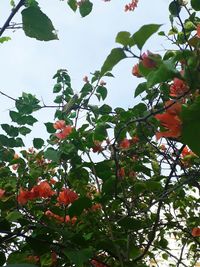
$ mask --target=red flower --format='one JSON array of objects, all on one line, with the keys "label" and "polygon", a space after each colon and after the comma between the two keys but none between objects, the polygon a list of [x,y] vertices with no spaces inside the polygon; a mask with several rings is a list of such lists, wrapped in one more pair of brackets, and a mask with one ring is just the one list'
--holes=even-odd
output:
[{"label": "red flower", "polygon": [[166,112],[172,115],[179,115],[181,111],[182,106],[181,103],[177,102],[172,101],[174,100],[168,100],[170,101],[166,101],[165,104],[165,108],[167,109]]},{"label": "red flower", "polygon": [[198,24],[197,27],[197,37],[200,38],[200,24]]},{"label": "red flower", "polygon": [[4,190],[0,188],[0,199],[4,196],[5,190]]},{"label": "red flower", "polygon": [[132,0],[131,3],[125,5],[125,12],[128,11],[133,11],[137,6],[139,0]]},{"label": "red flower", "polygon": [[61,204],[68,205],[78,199],[78,197],[77,193],[74,192],[67,188],[64,188],[59,194],[58,198],[57,199],[60,205]]},{"label": "red flower", "polygon": [[187,156],[195,156],[195,155],[192,151],[187,148],[189,147],[184,147],[184,148],[181,154],[183,158]]},{"label": "red flower", "polygon": [[173,83],[170,87],[170,95],[175,97],[180,96],[187,92],[188,91],[188,87],[186,83],[182,80],[177,78],[174,78]]},{"label": "red flower", "polygon": [[102,151],[103,151],[103,147],[101,146],[101,142],[96,140],[94,142],[94,147],[93,145],[92,149],[94,153],[98,152],[98,153]]},{"label": "red flower", "polygon": [[200,228],[196,227],[192,229],[192,236],[197,237],[199,237],[200,235]]},{"label": "red flower", "polygon": [[25,205],[28,201],[30,198],[30,192],[28,190],[24,190],[21,188],[20,187],[20,191],[18,195],[17,200],[20,205]]},{"label": "red flower", "polygon": [[106,267],[106,265],[98,261],[93,259],[92,261],[91,259],[91,262],[92,266],[97,267]]},{"label": "red flower", "polygon": [[130,146],[130,141],[126,138],[124,138],[120,143],[120,148],[124,149],[128,149]]},{"label": "red flower", "polygon": [[142,63],[145,68],[155,68],[157,65],[157,63],[150,57],[154,56],[155,56],[155,55],[148,51],[146,52],[148,53],[143,53],[142,56]]}]

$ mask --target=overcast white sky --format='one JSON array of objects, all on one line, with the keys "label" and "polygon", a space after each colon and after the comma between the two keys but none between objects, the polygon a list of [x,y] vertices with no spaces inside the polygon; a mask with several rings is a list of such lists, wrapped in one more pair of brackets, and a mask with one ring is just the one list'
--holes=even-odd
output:
[{"label": "overcast white sky", "polygon": [[[17,98],[23,91],[35,94],[39,99],[43,98],[46,104],[51,104],[52,98],[52,90],[54,83],[52,76],[56,73],[57,69],[64,68],[68,70],[72,80],[75,90],[79,91],[83,84],[82,77],[100,68],[111,49],[118,46],[115,42],[116,34],[120,31],[125,30],[133,33],[139,29],[143,24],[154,23],[160,23],[166,25],[168,22],[168,5],[170,1],[166,0],[140,0],[137,9],[133,12],[124,12],[124,5],[130,0],[112,0],[108,3],[101,0],[93,0],[94,5],[93,12],[85,18],[81,18],[78,12],[74,13],[67,5],[67,1],[49,0],[39,0],[39,4],[43,12],[49,16],[58,32],[59,40],[47,42],[40,42],[34,39],[26,37],[21,29],[15,32],[8,31],[3,35],[10,36],[12,40],[0,45],[1,71],[0,90]],[[113,71],[116,78],[107,80],[107,86],[109,93],[108,101],[114,106],[131,107],[133,104],[133,93],[138,80],[131,75],[132,66],[137,61],[127,60],[118,65]],[[167,47],[168,43],[160,37],[155,36],[147,43],[146,48],[154,52],[163,50],[163,45]],[[0,95],[0,100],[1,124],[7,120],[7,110],[13,107],[13,103]],[[3,0],[0,4],[0,23],[1,27],[10,13],[9,1]],[[43,110],[39,117],[44,121],[52,121],[51,112]],[[20,13],[12,20],[16,22],[22,21]]]}]

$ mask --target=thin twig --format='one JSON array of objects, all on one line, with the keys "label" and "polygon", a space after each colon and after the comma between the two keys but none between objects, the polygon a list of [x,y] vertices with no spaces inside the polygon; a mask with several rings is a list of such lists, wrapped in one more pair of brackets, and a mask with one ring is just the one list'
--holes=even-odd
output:
[{"label": "thin twig", "polygon": [[17,4],[15,8],[13,8],[11,13],[6,21],[0,30],[0,36],[2,36],[2,35],[6,29],[10,26],[10,23],[12,19],[19,10],[25,3],[25,0],[20,0],[18,4]]}]

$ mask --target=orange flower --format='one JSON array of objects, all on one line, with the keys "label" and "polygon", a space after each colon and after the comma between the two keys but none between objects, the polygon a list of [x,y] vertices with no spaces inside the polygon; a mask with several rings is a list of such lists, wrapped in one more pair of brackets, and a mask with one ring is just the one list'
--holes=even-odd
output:
[{"label": "orange flower", "polygon": [[192,236],[197,237],[199,237],[200,235],[200,228],[198,227],[196,227],[192,229]]},{"label": "orange flower", "polygon": [[102,208],[101,204],[99,203],[95,203],[97,204],[93,204],[91,208],[92,212],[93,211],[101,210]]},{"label": "orange flower", "polygon": [[135,144],[139,142],[139,138],[136,134],[136,136],[133,136],[131,141],[134,145]]},{"label": "orange flower", "polygon": [[184,148],[181,154],[183,158],[187,156],[195,156],[195,155],[192,151],[187,148],[189,147],[184,147]]},{"label": "orange flower", "polygon": [[118,174],[119,178],[123,178],[125,175],[125,171],[123,167],[122,167],[118,170]]},{"label": "orange flower", "polygon": [[174,78],[173,83],[170,87],[170,95],[175,97],[180,96],[187,92],[188,91],[188,87],[186,83],[182,80],[177,78]]},{"label": "orange flower", "polygon": [[71,190],[67,188],[63,188],[65,189],[61,189],[63,190],[60,192],[58,197],[57,200],[59,203],[60,204],[68,205],[78,199],[78,197],[77,193],[76,193]]},{"label": "orange flower", "polygon": [[28,201],[30,198],[30,192],[27,190],[23,190],[21,187],[18,195],[17,200],[20,205],[25,205]]},{"label": "orange flower", "polygon": [[31,191],[31,192],[33,195],[33,197],[41,197],[46,198],[50,197],[56,193],[52,190],[52,189],[48,182],[46,181],[41,182],[39,185],[34,186]]},{"label": "orange flower", "polygon": [[0,199],[4,196],[5,190],[4,190],[0,188]]},{"label": "orange flower", "polygon": [[56,121],[53,125],[54,129],[63,129],[66,125],[66,124],[64,120],[60,120]]},{"label": "orange flower", "polygon": [[200,38],[200,24],[198,24],[197,27],[197,37]]},{"label": "orange flower", "polygon": [[180,137],[181,133],[181,121],[179,117],[175,115],[170,114],[166,112],[167,113],[159,114],[155,115],[155,118],[159,120],[160,120],[162,126],[164,126],[169,131],[161,132],[156,133],[156,138],[159,139],[162,137],[169,137],[176,138]]},{"label": "orange flower", "polygon": [[137,64],[133,66],[132,71],[132,75],[138,77],[138,78],[142,77],[142,76],[139,71],[139,64]]},{"label": "orange flower", "polygon": [[69,215],[66,215],[65,218],[56,214],[55,214],[49,210],[48,209],[45,213],[46,216],[50,218],[54,218],[56,220],[60,222],[71,223],[72,225],[75,224],[76,220],[77,222],[77,217],[75,216],[71,218],[70,217]]},{"label": "orange flower", "polygon": [[170,100],[165,102],[165,107],[167,110],[166,112],[172,115],[179,115],[181,111],[182,106],[181,103],[177,102],[172,101],[174,100]]},{"label": "orange flower", "polygon": [[55,134],[57,138],[61,139],[65,139],[72,131],[73,129],[70,125],[66,125],[68,126],[63,127],[60,132]]},{"label": "orange flower", "polygon": [[76,223],[77,219],[76,215],[75,217],[74,215],[71,219],[69,215],[66,215],[65,220],[66,223],[71,223],[73,225]]},{"label": "orange flower", "polygon": [[157,140],[161,138],[162,137],[169,137],[176,138],[180,137],[182,128],[182,123],[179,117],[179,116],[181,109],[181,104],[179,103],[178,102],[173,105],[169,107],[168,106],[174,102],[172,100],[165,102],[165,105],[167,109],[165,113],[155,115],[155,118],[159,120],[161,123],[161,125],[167,129],[167,131],[161,132],[157,132],[156,135]]},{"label": "orange flower", "polygon": [[126,138],[124,138],[120,143],[120,148],[123,149],[128,149],[130,146],[130,141]]}]

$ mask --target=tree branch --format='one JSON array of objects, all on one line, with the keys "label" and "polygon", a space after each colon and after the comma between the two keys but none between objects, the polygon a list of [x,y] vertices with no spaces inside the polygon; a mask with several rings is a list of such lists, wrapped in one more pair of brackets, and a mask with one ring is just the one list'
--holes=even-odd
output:
[{"label": "tree branch", "polygon": [[11,13],[6,21],[0,31],[0,36],[2,36],[2,35],[6,29],[10,26],[10,23],[12,19],[19,10],[25,3],[25,0],[20,0],[18,4],[17,4],[15,8],[13,8]]}]

